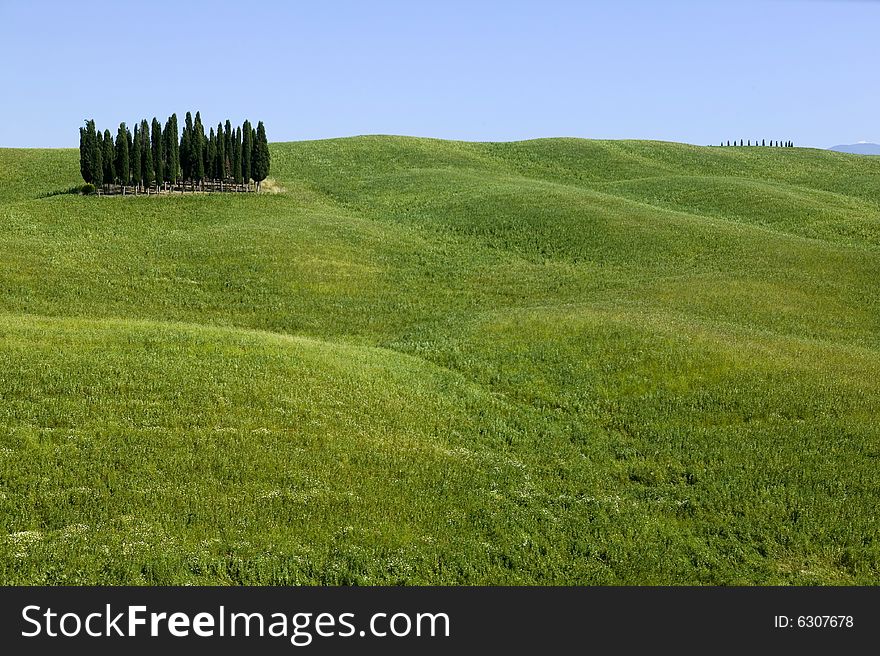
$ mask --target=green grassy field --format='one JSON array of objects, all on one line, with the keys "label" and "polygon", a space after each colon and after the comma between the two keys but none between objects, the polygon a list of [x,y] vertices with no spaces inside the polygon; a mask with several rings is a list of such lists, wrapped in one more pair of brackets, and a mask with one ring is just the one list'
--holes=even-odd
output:
[{"label": "green grassy field", "polygon": [[560,139],[483,145],[388,136],[272,145],[272,176],[283,193],[98,198],[48,194],[78,183],[77,151],[0,149],[0,584],[877,584],[880,571],[880,160],[808,149],[704,148],[670,143]]}]

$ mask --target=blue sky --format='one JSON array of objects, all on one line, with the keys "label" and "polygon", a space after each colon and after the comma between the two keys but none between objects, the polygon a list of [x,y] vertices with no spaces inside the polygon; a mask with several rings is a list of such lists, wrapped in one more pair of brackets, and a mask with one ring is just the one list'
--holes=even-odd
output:
[{"label": "blue sky", "polygon": [[85,3],[0,1],[0,146],[76,146],[82,119],[93,116],[100,127],[114,129],[119,123],[199,109],[207,126],[222,120],[264,120],[272,142],[377,133],[473,140],[508,140],[550,136],[657,139],[706,144],[734,138],[794,139],[798,145],[822,147],[880,138],[880,2],[797,0],[674,2],[646,1],[421,1],[209,2]]}]

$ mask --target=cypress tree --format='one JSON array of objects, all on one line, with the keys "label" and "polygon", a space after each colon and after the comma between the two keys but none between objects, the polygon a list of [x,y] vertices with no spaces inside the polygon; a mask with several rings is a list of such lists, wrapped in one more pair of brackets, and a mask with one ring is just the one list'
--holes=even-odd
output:
[{"label": "cypress tree", "polygon": [[127,129],[124,122],[120,124],[117,134],[115,151],[116,163],[116,170],[119,181],[123,186],[127,186],[130,181],[130,160],[128,146]]},{"label": "cypress tree", "polygon": [[192,149],[191,145],[193,128],[193,123],[191,113],[187,112],[185,118],[185,124],[179,148],[180,159],[183,175],[183,179],[188,181],[192,179]]},{"label": "cypress tree", "polygon": [[162,130],[159,121],[154,117],[151,124],[151,147],[156,184],[161,184],[165,179],[164,171],[165,165],[164,160]]},{"label": "cypress tree", "polygon": [[205,177],[205,163],[206,139],[199,111],[197,111],[193,127],[194,128],[191,142],[193,166],[193,173],[196,180],[201,183]]},{"label": "cypress tree", "polygon": [[99,144],[96,138],[93,143],[93,147],[92,164],[93,168],[92,175],[92,184],[94,184],[96,188],[102,186],[104,182],[103,177],[103,159],[102,150],[103,146]]},{"label": "cypress tree", "polygon": [[215,168],[217,153],[216,137],[212,126],[209,130],[209,134],[206,152],[205,163],[205,171],[207,179],[214,179],[218,176],[215,175]]},{"label": "cypress tree", "polygon": [[80,167],[81,175],[85,183],[90,183],[89,179],[88,152],[86,144],[86,129],[82,127],[79,128],[80,138],[79,150],[80,156]]},{"label": "cypress tree", "polygon": [[270,167],[270,156],[265,129],[262,121],[259,121],[256,132],[256,138],[253,144],[252,165],[251,176],[257,184],[257,189],[260,190],[261,182],[267,177]]},{"label": "cypress tree", "polygon": [[179,178],[181,169],[180,158],[180,144],[178,140],[178,122],[176,113],[173,113],[170,119],[171,123],[171,133],[169,141],[171,145],[171,152],[169,156],[169,165],[171,169],[171,178],[172,182],[176,182]]},{"label": "cypress tree", "polygon": [[103,164],[102,159],[103,139],[101,133],[96,133],[96,128],[93,120],[89,122],[89,144],[90,154],[89,158],[91,182],[97,187],[103,186]]},{"label": "cypress tree", "polygon": [[252,175],[252,165],[253,147],[251,125],[249,121],[245,120],[242,126],[242,137],[241,166],[242,176],[245,183],[249,185]]},{"label": "cypress tree", "polygon": [[166,121],[165,125],[162,131],[163,157],[163,165],[164,181],[168,182],[172,182],[172,168],[173,152],[171,144],[172,139],[171,132],[171,120],[170,116]]},{"label": "cypress tree", "polygon": [[139,132],[139,126],[135,125],[133,140],[133,145],[131,153],[131,173],[134,186],[139,189],[142,181],[142,172],[141,168],[142,164],[141,140]]},{"label": "cypress tree", "polygon": [[225,125],[225,141],[224,152],[225,154],[224,175],[226,179],[232,177],[233,141],[233,133],[230,120],[227,118]]},{"label": "cypress tree", "polygon": [[141,172],[145,187],[148,191],[154,180],[154,170],[151,146],[150,137],[150,127],[145,118],[141,123],[141,129],[140,133],[141,141],[141,153],[142,159]]},{"label": "cypress tree", "polygon": [[92,142],[95,138],[94,134],[90,134],[90,129],[89,127],[90,121],[86,121],[86,126],[82,132],[83,141],[82,152],[82,156],[83,160],[81,166],[81,172],[84,180],[88,183],[94,184],[94,172],[93,161],[94,155]]},{"label": "cypress tree", "polygon": [[99,145],[94,120],[89,120],[86,125],[85,144],[87,155],[87,168],[88,178],[86,181],[98,187],[103,183],[103,170],[101,158],[101,148]]},{"label": "cypress tree", "polygon": [[114,143],[112,136],[109,130],[105,130],[103,138],[102,159],[104,184],[110,184],[116,181]]},{"label": "cypress tree", "polygon": [[242,181],[242,163],[241,158],[242,148],[241,135],[242,133],[241,128],[236,128],[235,136],[233,140],[233,176],[236,184],[240,184]]},{"label": "cypress tree", "polygon": [[214,168],[215,177],[221,180],[225,179],[225,140],[222,123],[218,123],[216,135],[216,148]]}]

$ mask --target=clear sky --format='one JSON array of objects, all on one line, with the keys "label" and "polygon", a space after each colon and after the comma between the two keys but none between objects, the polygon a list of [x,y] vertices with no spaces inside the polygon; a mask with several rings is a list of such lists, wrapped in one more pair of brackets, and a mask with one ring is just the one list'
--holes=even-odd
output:
[{"label": "clear sky", "polygon": [[833,0],[579,1],[384,0],[244,1],[56,2],[0,0],[0,146],[77,146],[79,127],[87,116],[114,132],[119,123],[159,117],[200,109],[206,126],[225,120],[264,120],[271,142],[364,134],[400,134],[471,140],[510,140],[549,136],[657,139],[707,144],[735,138],[794,139],[798,145],[824,147],[863,140],[880,142],[880,2]]}]

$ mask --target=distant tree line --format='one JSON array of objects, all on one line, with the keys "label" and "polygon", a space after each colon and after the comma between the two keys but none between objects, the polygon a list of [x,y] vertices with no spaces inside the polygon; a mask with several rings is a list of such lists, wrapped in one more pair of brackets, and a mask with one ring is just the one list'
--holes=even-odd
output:
[{"label": "distant tree line", "polygon": [[722,147],[727,146],[727,147],[734,146],[751,146],[772,147],[794,147],[794,141],[773,141],[761,140],[760,145],[756,139],[753,144],[750,140],[746,140],[740,139],[738,144],[736,139],[731,143],[730,139],[725,143],[723,140],[720,144]]},{"label": "distant tree line", "polygon": [[97,131],[94,120],[87,120],[80,130],[80,168],[83,179],[97,188],[118,185],[124,194],[129,185],[136,191],[166,188],[179,184],[183,190],[187,185],[193,190],[202,190],[206,181],[222,190],[224,183],[249,186],[253,180],[257,191],[270,170],[270,157],[265,129],[261,120],[255,130],[248,120],[234,130],[229,120],[218,124],[216,132],[212,126],[206,136],[199,111],[194,118],[187,111],[183,131],[180,135],[176,113],[168,118],[163,128],[155,117],[150,124],[145,119],[135,125],[133,134],[124,122],[120,124],[114,141],[109,130]]}]

